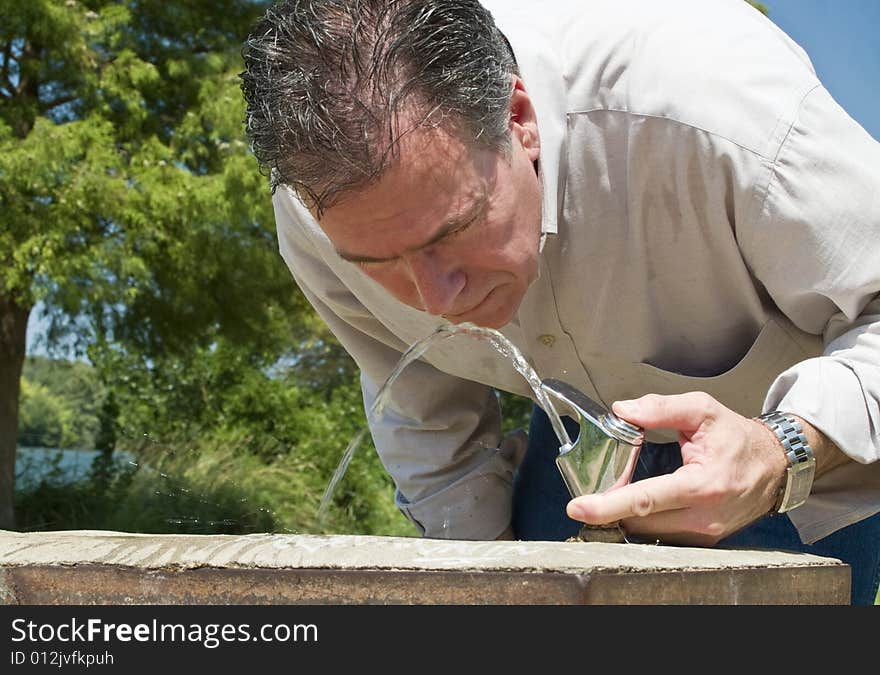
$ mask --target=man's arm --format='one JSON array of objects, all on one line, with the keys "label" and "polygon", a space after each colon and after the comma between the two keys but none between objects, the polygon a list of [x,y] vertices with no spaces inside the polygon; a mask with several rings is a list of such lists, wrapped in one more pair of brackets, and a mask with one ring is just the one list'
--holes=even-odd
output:
[{"label": "man's arm", "polygon": [[[880,508],[880,485],[865,480],[870,471],[848,471],[862,464],[875,464],[880,457],[880,204],[880,145],[846,114],[820,85],[807,94],[775,158],[768,184],[755,192],[760,198],[754,222],[736,223],[736,234],[745,262],[779,309],[802,331],[824,335],[824,355],[797,364],[778,376],[765,397],[764,411],[781,410],[801,418],[817,459],[816,489],[828,478],[847,475],[821,496],[827,501],[840,494],[838,514],[848,511],[863,517]],[[614,411],[626,420],[648,428],[678,429],[684,465],[671,475],[648,479],[602,495],[580,497],[569,503],[568,514],[579,521],[596,524],[622,519],[631,531],[657,536],[664,541],[711,544],[756,520],[771,509],[787,466],[778,441],[763,424],[734,413],[703,393],[664,397],[651,395],[632,402],[615,402]],[[806,542],[826,535],[836,527],[818,512],[814,516],[809,501],[788,514]],[[861,493],[859,503],[847,502],[846,494]]]},{"label": "man's arm", "polygon": [[[824,434],[807,421],[794,415],[800,424],[816,459],[816,466],[815,479],[820,478],[836,468],[854,461],[847,455],[832,441]],[[781,447],[779,441],[774,437],[777,446]],[[787,463],[783,465],[783,476],[786,467]]]},{"label": "man's arm", "polygon": [[767,394],[763,410],[782,409],[800,417],[825,434],[837,447],[861,464],[880,460],[880,199],[880,144],[851,119],[821,86],[806,95],[776,159],[763,203],[755,223],[745,226],[737,233],[743,257],[781,311],[804,331],[823,335],[825,346],[824,355],[797,364],[778,377]]}]

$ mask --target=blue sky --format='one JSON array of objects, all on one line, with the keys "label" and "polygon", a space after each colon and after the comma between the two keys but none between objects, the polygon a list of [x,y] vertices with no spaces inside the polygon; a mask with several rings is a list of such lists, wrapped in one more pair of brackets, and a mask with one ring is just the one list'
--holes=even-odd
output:
[{"label": "blue sky", "polygon": [[[769,10],[771,19],[808,53],[820,79],[839,104],[876,139],[880,140],[880,36],[880,0],[763,0]],[[29,326],[28,353],[43,352],[35,343],[35,338],[44,327],[34,311]]]},{"label": "blue sky", "polygon": [[820,79],[837,102],[876,139],[880,141],[880,0],[761,0],[769,9],[769,17],[808,53]]}]

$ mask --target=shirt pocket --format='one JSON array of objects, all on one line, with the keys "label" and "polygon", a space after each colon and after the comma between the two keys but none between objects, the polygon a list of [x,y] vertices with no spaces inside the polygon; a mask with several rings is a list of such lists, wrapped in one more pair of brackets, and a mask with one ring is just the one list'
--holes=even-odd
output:
[{"label": "shirt pocket", "polygon": [[[641,395],[651,393],[667,395],[698,391],[707,393],[729,408],[747,417],[752,417],[761,413],[764,399],[770,386],[777,376],[796,363],[808,357],[802,348],[776,321],[768,320],[747,352],[733,367],[720,374],[708,377],[691,376],[661,369],[647,363],[636,364],[636,381]],[[675,440],[677,435],[659,432],[649,436],[649,440],[664,441]]]}]

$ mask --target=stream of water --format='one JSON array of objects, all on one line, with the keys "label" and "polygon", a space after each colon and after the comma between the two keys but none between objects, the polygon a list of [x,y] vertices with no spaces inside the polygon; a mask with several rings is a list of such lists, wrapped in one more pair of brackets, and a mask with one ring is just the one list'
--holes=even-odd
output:
[{"label": "stream of water", "polygon": [[[443,324],[430,334],[411,345],[403,355],[379,390],[368,414],[368,420],[378,419],[391,399],[391,387],[406,367],[421,356],[435,343],[456,336],[464,335],[489,342],[499,354],[509,360],[518,373],[524,377],[534,393],[538,404],[547,414],[560,443],[560,447],[572,444],[559,415],[548,396],[541,387],[541,379],[516,346],[497,330],[481,327],[471,323]],[[369,430],[365,428],[358,432],[348,445],[322,497],[318,513],[318,523],[322,522],[331,502],[333,493],[344,474],[357,448]]]}]

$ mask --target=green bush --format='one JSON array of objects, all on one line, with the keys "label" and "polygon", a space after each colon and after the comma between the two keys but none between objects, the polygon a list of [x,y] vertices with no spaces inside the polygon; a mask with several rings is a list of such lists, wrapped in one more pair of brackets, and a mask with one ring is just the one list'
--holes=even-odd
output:
[{"label": "green bush", "polygon": [[136,453],[137,461],[129,465],[112,465],[109,471],[97,461],[90,478],[69,484],[53,473],[37,485],[18,491],[16,505],[19,530],[93,529],[148,533],[239,534],[262,532],[297,533],[350,533],[414,536],[415,530],[393,505],[393,487],[385,476],[368,439],[357,451],[335,492],[323,520],[317,519],[320,503],[335,466],[309,461],[308,456],[279,446],[276,441],[230,432],[194,440],[179,439],[175,444],[148,442]]}]

